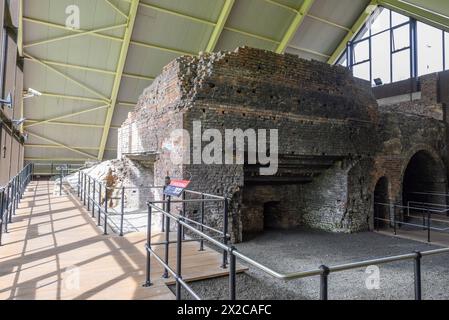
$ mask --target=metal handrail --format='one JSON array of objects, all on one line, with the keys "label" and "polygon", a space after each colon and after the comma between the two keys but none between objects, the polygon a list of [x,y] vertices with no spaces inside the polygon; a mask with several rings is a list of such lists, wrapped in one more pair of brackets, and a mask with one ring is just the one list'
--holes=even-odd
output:
[{"label": "metal handrail", "polygon": [[[307,270],[287,273],[281,273],[253,259],[238,251],[235,247],[223,243],[213,238],[185,222],[183,216],[172,213],[162,210],[149,201],[148,204],[148,218],[147,241],[146,247],[147,255],[146,286],[151,286],[151,280],[150,276],[151,268],[151,256],[154,256],[174,277],[176,281],[176,299],[181,300],[181,287],[183,287],[197,299],[201,299],[186,282],[182,280],[182,265],[181,261],[182,257],[182,238],[180,237],[183,227],[205,239],[214,245],[228,252],[230,257],[229,278],[229,298],[233,301],[236,297],[236,266],[235,257],[245,262],[275,278],[283,280],[290,280],[304,278],[314,276],[320,276],[320,299],[324,300],[328,300],[328,278],[329,274],[339,272],[370,266],[408,260],[414,260],[414,278],[415,300],[421,300],[421,260],[423,256],[427,256],[446,253],[449,253],[449,248],[444,248],[398,255],[347,263],[331,266],[322,265],[320,267]],[[168,264],[168,262],[163,260],[152,248],[151,237],[151,218],[153,209],[160,212],[177,223],[177,270],[172,270]]]},{"label": "metal handrail", "polygon": [[9,223],[12,223],[12,217],[16,215],[16,211],[26,189],[26,188],[31,180],[34,168],[33,164],[28,164],[5,185],[0,188],[0,245],[2,245],[2,240],[3,232],[7,233]]}]

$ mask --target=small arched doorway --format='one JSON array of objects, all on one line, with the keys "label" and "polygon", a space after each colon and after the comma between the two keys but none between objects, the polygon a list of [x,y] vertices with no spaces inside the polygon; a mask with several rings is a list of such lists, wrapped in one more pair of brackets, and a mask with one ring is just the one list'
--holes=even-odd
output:
[{"label": "small arched doorway", "polygon": [[389,203],[388,180],[386,177],[381,177],[376,184],[374,191],[374,225],[376,229],[382,228],[389,225],[388,221],[389,219],[389,210],[390,206]]},{"label": "small arched doorway", "polygon": [[436,159],[429,153],[425,151],[419,151],[411,158],[404,173],[403,179],[402,192],[403,205],[407,206],[422,202],[427,203],[442,204],[446,205],[446,197],[435,195],[438,194],[445,194],[447,191],[447,186],[446,171],[442,163]]}]

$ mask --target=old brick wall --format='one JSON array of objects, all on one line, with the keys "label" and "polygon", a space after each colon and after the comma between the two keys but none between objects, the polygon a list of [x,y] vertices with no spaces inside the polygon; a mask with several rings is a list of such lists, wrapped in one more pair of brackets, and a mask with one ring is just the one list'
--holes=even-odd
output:
[{"label": "old brick wall", "polygon": [[[420,96],[413,99],[379,107],[368,83],[354,78],[345,68],[300,59],[292,55],[281,55],[257,49],[239,48],[235,52],[203,54],[198,57],[180,57],[164,68],[163,72],[142,95],[136,108],[129,116],[120,130],[120,154],[152,152],[157,154],[153,166],[155,186],[163,184],[165,176],[192,180],[191,189],[230,197],[230,223],[234,240],[241,240],[246,232],[260,231],[269,226],[288,228],[303,225],[339,232],[353,232],[373,228],[373,192],[378,179],[384,176],[389,180],[389,197],[392,202],[401,202],[403,175],[410,159],[418,151],[425,150],[436,159],[447,160],[446,127],[442,120],[442,106],[438,99],[438,77],[427,76],[420,80]],[[192,141],[179,137],[173,139],[170,134],[177,129],[184,129],[190,136],[194,130],[193,122],[200,122],[202,130],[217,128],[224,138],[226,129],[277,129],[279,136],[279,172],[267,179],[254,173],[249,164],[209,165],[192,163],[196,150]],[[218,204],[207,204],[206,224],[221,228],[223,208]],[[187,215],[197,217],[199,208],[189,205]],[[184,163],[173,163],[173,154],[186,156]],[[202,141],[201,148],[211,142]]]}]

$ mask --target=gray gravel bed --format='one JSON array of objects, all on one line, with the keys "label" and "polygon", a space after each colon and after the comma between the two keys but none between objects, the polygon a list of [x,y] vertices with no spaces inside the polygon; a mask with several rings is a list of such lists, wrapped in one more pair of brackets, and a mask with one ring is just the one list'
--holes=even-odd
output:
[{"label": "gray gravel bed", "polygon": [[[423,243],[387,236],[371,232],[366,232],[355,234],[336,234],[306,229],[300,229],[289,231],[268,231],[250,241],[235,245],[239,250],[258,261],[280,272],[289,272],[319,267],[321,264],[332,265],[412,252],[416,250],[430,250],[438,247]],[[331,274],[329,278],[329,299],[355,299],[374,300],[385,299],[394,300],[414,298],[413,271],[413,261],[409,260],[379,266],[379,289],[367,289],[366,282],[370,275],[365,268]],[[237,299],[317,299],[319,294],[319,277],[285,281],[275,279],[259,270],[251,267],[248,272],[237,276]],[[422,262],[423,299],[449,299],[449,254],[425,257]],[[224,277],[192,283],[192,287],[203,299],[226,299],[228,292],[228,278]],[[186,293],[185,298],[189,297]]]}]

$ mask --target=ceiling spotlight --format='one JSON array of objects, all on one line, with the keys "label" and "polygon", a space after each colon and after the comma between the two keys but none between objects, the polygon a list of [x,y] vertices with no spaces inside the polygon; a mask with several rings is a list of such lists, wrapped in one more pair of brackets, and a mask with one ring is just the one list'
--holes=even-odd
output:
[{"label": "ceiling spotlight", "polygon": [[23,92],[23,99],[32,98],[32,97],[41,96],[42,94],[42,93],[38,91],[31,88],[28,88],[27,90]]},{"label": "ceiling spotlight", "polygon": [[7,106],[12,109],[13,102],[11,93],[9,93],[6,99],[0,99],[0,103]]}]

